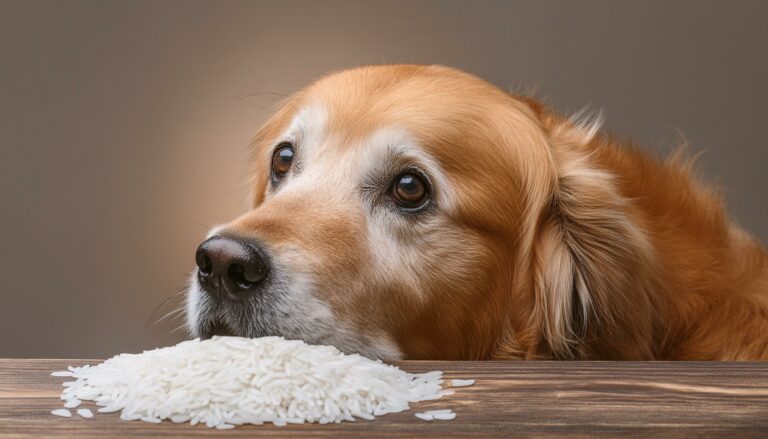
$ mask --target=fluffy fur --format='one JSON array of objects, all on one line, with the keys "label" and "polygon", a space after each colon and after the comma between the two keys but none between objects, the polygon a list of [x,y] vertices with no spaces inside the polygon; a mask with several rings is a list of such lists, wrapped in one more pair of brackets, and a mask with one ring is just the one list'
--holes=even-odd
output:
[{"label": "fluffy fur", "polygon": [[[530,98],[510,95],[471,75],[446,67],[402,65],[365,67],[330,75],[288,99],[258,134],[254,142],[254,209],[218,230],[264,242],[280,270],[275,302],[285,305],[277,313],[268,300],[252,306],[246,314],[199,299],[206,294],[196,287],[190,291],[191,332],[197,333],[207,315],[218,315],[237,333],[260,335],[275,333],[339,345],[340,349],[388,358],[443,359],[744,360],[768,359],[768,256],[762,245],[728,220],[719,197],[693,176],[689,164],[677,157],[664,162],[635,151],[600,132],[600,116],[560,117]],[[396,173],[409,166],[419,166],[431,181],[433,202],[428,212],[407,216],[393,208],[387,192]],[[285,182],[274,188],[269,179],[269,161],[276,144],[287,139],[296,144],[296,163]],[[320,307],[327,310],[315,324],[300,319]]]}]

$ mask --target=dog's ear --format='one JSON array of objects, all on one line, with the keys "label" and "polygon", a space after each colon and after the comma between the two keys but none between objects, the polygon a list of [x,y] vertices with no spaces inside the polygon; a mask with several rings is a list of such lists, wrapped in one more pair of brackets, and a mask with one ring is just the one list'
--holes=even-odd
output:
[{"label": "dog's ear", "polygon": [[651,358],[653,308],[652,297],[654,256],[642,226],[629,201],[619,190],[617,178],[605,164],[608,159],[599,144],[607,140],[597,137],[600,118],[585,118],[566,120],[541,113],[542,121],[547,129],[558,175],[555,189],[539,223],[533,247],[533,281],[535,305],[541,332],[545,341],[537,348],[542,354],[559,358],[583,358],[594,354],[604,358]]}]

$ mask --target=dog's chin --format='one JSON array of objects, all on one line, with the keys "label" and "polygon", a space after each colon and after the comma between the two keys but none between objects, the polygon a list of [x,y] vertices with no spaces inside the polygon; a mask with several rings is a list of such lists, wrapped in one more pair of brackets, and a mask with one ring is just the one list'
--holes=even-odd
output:
[{"label": "dog's chin", "polygon": [[218,318],[216,321],[210,322],[203,327],[199,332],[200,338],[205,339],[209,339],[215,336],[240,336],[232,328],[223,321]]},{"label": "dog's chin", "polygon": [[245,329],[240,329],[235,326],[230,324],[223,318],[218,318],[202,324],[200,328],[196,331],[198,337],[202,339],[209,339],[215,336],[230,336],[254,338],[269,336],[281,336],[287,338],[297,338],[287,334],[282,334],[277,331],[271,331],[263,329],[258,329],[256,325],[250,326]]}]

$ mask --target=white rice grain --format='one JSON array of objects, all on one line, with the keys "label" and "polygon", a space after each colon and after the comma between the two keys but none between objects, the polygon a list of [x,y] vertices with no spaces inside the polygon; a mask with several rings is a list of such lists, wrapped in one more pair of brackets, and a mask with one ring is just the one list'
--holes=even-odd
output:
[{"label": "white rice grain", "polygon": [[450,413],[440,413],[434,414],[432,415],[434,419],[439,420],[451,420],[455,419],[456,415],[457,414],[452,412]]},{"label": "white rice grain", "polygon": [[82,402],[78,399],[68,399],[64,405],[65,408],[74,408],[78,407],[81,403]]},{"label": "white rice grain", "polygon": [[51,414],[57,416],[63,417],[67,417],[68,418],[72,416],[70,411],[66,409],[56,409],[51,411]]},{"label": "white rice grain", "polygon": [[456,415],[451,409],[439,409],[437,410],[430,410],[423,412],[414,414],[418,418],[426,421],[439,420],[450,420],[455,419]]},{"label": "white rice grain", "polygon": [[92,418],[94,415],[92,411],[86,408],[81,408],[83,409],[78,409],[77,412],[78,415],[84,418]]},{"label": "white rice grain", "polygon": [[453,379],[452,382],[452,387],[461,387],[470,386],[475,384],[475,380],[471,379],[464,380],[460,379]]}]

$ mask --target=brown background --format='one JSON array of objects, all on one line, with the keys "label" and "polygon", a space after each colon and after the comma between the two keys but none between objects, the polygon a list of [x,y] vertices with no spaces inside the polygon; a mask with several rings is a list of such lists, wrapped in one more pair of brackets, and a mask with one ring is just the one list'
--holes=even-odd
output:
[{"label": "brown background", "polygon": [[[193,251],[209,226],[229,219],[246,209],[243,181],[247,142],[277,99],[268,93],[290,93],[323,73],[361,64],[389,62],[443,63],[473,72],[504,88],[538,88],[538,95],[562,111],[574,111],[585,105],[607,109],[609,131],[657,151],[668,152],[679,130],[689,138],[708,179],[724,187],[731,210],[745,228],[768,242],[768,144],[768,2],[650,1],[467,2],[461,1],[342,2],[130,1],[0,1],[0,356],[95,357],[172,343],[184,334],[168,334],[181,321],[147,325],[154,308],[180,288],[193,265]],[[172,309],[178,301],[172,300],[159,315]]]}]

